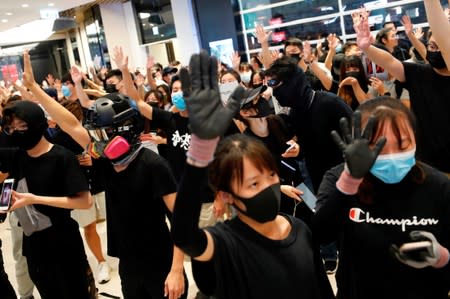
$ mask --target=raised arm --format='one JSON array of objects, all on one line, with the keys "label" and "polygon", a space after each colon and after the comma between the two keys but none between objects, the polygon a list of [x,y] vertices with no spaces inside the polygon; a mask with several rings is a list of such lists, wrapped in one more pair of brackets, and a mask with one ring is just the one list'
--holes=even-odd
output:
[{"label": "raised arm", "polygon": [[95,101],[89,99],[88,95],[86,93],[83,88],[82,84],[81,84],[83,77],[81,70],[76,66],[72,66],[71,70],[70,68],[70,73],[75,85],[77,96],[82,106],[83,107],[88,109],[89,108],[93,105]]},{"label": "raised arm", "polygon": [[[426,61],[426,54],[427,50],[425,45],[420,41],[416,35],[416,33],[413,29],[413,25],[409,16],[405,15],[402,18],[402,23],[405,28],[405,32],[408,38],[411,42],[413,46],[424,60]],[[421,31],[421,28],[416,29]]]},{"label": "raised arm", "polygon": [[82,125],[74,115],[45,93],[35,81],[28,51],[24,51],[24,68],[23,83],[33,94],[46,111],[59,126],[64,131],[70,135],[78,144],[86,149],[90,142],[90,138],[88,132],[84,129]]},{"label": "raised arm", "polygon": [[303,48],[303,53],[304,61],[309,63],[308,65],[310,69],[318,79],[319,79],[326,90],[330,90],[330,89],[332,85],[332,77],[328,75],[328,73],[323,69],[319,65],[316,59],[311,59],[311,46],[309,42],[305,42]]},{"label": "raised arm", "polygon": [[255,28],[255,33],[259,43],[261,44],[261,52],[262,62],[265,68],[269,68],[273,61],[271,53],[269,49],[269,39],[272,32],[266,32],[261,24],[258,24]]},{"label": "raised arm", "polygon": [[201,199],[207,196],[208,179],[207,174],[207,165],[212,161],[214,152],[220,136],[225,132],[240,105],[240,100],[243,94],[243,87],[238,87],[232,94],[226,108],[222,104],[218,87],[217,72],[217,60],[213,57],[209,57],[207,52],[203,51],[199,54],[193,54],[190,63],[191,77],[184,68],[180,73],[184,95],[189,113],[189,122],[192,134],[190,146],[187,155],[187,163],[179,187],[173,215],[172,234],[175,244],[189,255],[200,261],[208,261],[212,259],[214,252],[214,242],[210,233],[197,227],[201,206]]},{"label": "raised arm", "polygon": [[339,40],[336,36],[335,34],[329,34],[327,38],[329,49],[325,61],[325,65],[327,69],[331,71],[332,66],[332,62],[334,57],[336,53],[336,48],[339,42]]},{"label": "raised arm", "polygon": [[368,14],[365,10],[361,10],[361,12],[359,15],[359,20],[357,17],[353,17],[354,25],[355,32],[357,33],[357,43],[359,47],[363,50],[372,61],[386,70],[401,82],[405,82],[405,76],[403,64],[397,59],[388,52],[373,46],[371,44],[373,38],[370,31],[369,27],[368,18]]},{"label": "raised arm", "polygon": [[113,51],[113,55],[112,57],[114,61],[121,71],[124,82],[125,88],[127,94],[126,95],[136,101],[137,104],[142,115],[148,119],[152,119],[153,110],[151,106],[144,102],[144,99],[141,98],[135,86],[128,68],[128,57],[124,55],[123,51],[121,47],[115,47]]},{"label": "raised arm", "polygon": [[428,21],[434,37],[439,48],[446,63],[447,68],[450,69],[450,38],[449,40],[450,32],[450,26],[448,18],[444,12],[439,0],[424,0],[425,7]]}]

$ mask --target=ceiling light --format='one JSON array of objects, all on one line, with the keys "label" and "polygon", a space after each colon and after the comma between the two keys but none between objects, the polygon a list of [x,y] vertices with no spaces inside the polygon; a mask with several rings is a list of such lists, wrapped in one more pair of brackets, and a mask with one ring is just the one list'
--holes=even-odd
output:
[{"label": "ceiling light", "polygon": [[6,12],[5,15],[10,16],[14,14],[10,12]]},{"label": "ceiling light", "polygon": [[53,7],[54,5],[54,3],[48,3],[48,6]]},{"label": "ceiling light", "polygon": [[9,21],[6,19],[2,19],[1,22],[3,23],[7,23]]},{"label": "ceiling light", "polygon": [[29,4],[23,4],[21,5],[24,9],[25,8],[29,7]]},{"label": "ceiling light", "polygon": [[141,12],[140,11],[139,16],[141,19],[146,19],[150,17],[150,13]]}]

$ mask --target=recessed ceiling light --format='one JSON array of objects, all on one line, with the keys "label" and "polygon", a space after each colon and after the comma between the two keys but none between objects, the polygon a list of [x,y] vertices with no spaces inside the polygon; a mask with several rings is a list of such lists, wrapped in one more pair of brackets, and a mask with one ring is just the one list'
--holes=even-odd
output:
[{"label": "recessed ceiling light", "polygon": [[3,23],[7,23],[9,21],[6,19],[2,19],[1,22]]},{"label": "recessed ceiling light", "polygon": [[24,4],[20,5],[24,8],[26,8],[30,6],[27,4]]},{"label": "recessed ceiling light", "polygon": [[14,14],[10,12],[6,12],[5,15],[10,16]]},{"label": "recessed ceiling light", "polygon": [[54,3],[48,3],[48,7],[49,5],[50,7],[54,6]]}]

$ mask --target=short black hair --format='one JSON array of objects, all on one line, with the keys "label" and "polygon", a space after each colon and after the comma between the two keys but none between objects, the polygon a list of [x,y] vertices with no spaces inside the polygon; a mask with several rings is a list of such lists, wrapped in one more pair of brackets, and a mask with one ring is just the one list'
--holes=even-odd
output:
[{"label": "short black hair", "polygon": [[106,80],[114,76],[116,76],[121,79],[122,81],[123,77],[122,73],[120,69],[115,69],[111,70],[106,74],[105,79]]}]

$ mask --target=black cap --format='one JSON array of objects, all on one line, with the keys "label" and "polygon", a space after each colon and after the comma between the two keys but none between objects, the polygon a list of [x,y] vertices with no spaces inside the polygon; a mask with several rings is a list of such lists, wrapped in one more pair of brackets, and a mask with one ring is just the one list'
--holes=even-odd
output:
[{"label": "black cap", "polygon": [[178,72],[178,69],[170,66],[166,67],[163,70],[162,75],[165,76],[169,74],[176,73]]},{"label": "black cap", "polygon": [[265,85],[263,85],[259,87],[254,89],[246,89],[244,92],[241,104],[241,109],[245,109],[248,107],[253,106],[253,103],[252,103],[255,98],[262,93],[267,90],[267,86]]}]

